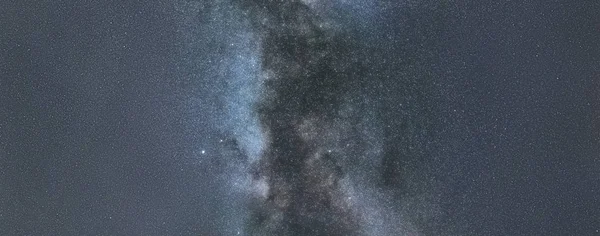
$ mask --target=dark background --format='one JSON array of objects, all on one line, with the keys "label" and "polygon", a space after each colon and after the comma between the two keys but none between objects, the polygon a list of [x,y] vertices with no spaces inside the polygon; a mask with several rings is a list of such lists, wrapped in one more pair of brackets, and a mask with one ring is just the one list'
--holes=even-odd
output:
[{"label": "dark background", "polygon": [[[183,105],[190,83],[183,75],[177,12],[171,2],[78,1],[1,1],[0,13],[0,235],[50,235],[121,234],[125,235],[214,234],[219,213],[215,203],[220,195],[214,192],[216,170],[192,163],[189,158],[207,138],[221,135],[211,124],[215,122],[210,112],[191,112]],[[443,98],[437,105],[448,120],[438,129],[442,135],[436,174],[443,184],[441,229],[430,231],[466,235],[596,235],[600,229],[600,49],[600,3],[593,1],[508,1],[504,2],[447,2],[442,23],[414,13],[414,19],[443,25],[426,39],[438,61],[431,66]],[[221,91],[201,90],[200,107]]]},{"label": "dark background", "polygon": [[501,3],[463,4],[461,17],[448,31],[449,49],[441,56],[446,62],[442,67],[450,76],[448,84],[452,98],[448,100],[449,112],[454,112],[466,124],[453,133],[461,136],[455,158],[450,158],[448,165],[460,165],[461,171],[449,175],[449,221],[466,226],[468,234],[492,235],[596,235],[600,224],[599,198],[600,158],[600,47],[598,43],[600,32],[599,4],[586,1],[567,2],[563,1],[528,1],[524,3],[509,1]]}]

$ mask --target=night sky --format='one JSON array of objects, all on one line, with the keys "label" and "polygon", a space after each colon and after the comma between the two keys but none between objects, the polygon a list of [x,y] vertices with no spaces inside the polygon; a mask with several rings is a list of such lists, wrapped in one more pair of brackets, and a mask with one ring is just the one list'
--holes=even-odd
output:
[{"label": "night sky", "polygon": [[7,1],[0,1],[0,235],[600,235],[600,2],[594,1],[312,0],[258,0],[90,1]]}]

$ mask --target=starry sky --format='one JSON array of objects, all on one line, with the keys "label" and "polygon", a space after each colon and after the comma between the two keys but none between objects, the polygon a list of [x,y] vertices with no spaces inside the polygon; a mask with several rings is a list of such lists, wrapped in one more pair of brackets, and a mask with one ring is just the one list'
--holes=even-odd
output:
[{"label": "starry sky", "polygon": [[593,1],[315,0],[275,0],[69,1],[7,1],[0,1],[0,235],[600,235],[600,2]]}]

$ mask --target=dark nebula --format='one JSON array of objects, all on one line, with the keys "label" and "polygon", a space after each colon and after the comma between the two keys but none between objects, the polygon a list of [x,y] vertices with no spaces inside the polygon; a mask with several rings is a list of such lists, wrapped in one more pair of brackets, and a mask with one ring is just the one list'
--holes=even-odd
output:
[{"label": "dark nebula", "polygon": [[[408,65],[398,63],[400,57],[408,57],[417,55],[396,54],[390,55],[363,41],[342,25],[331,26],[337,23],[320,14],[302,1],[244,1],[240,3],[245,14],[249,15],[254,31],[262,41],[261,45],[263,88],[267,92],[255,106],[263,131],[268,134],[264,154],[254,167],[253,178],[255,182],[263,181],[269,187],[264,199],[256,199],[251,215],[250,232],[256,235],[357,235],[372,234],[364,225],[369,220],[365,216],[367,210],[356,207],[346,187],[341,186],[342,179],[360,189],[371,183],[375,194],[389,195],[398,205],[402,205],[402,196],[413,194],[419,190],[409,187],[407,181],[413,181],[415,186],[424,187],[423,172],[416,179],[418,171],[423,171],[425,148],[424,142],[433,142],[429,127],[433,121],[426,100],[418,95],[430,96],[431,79],[407,74]],[[406,104],[407,108],[384,106],[386,97],[410,99],[410,95],[416,97]],[[388,225],[384,231],[388,234],[415,229],[404,229],[399,226]],[[392,209],[381,209],[387,214],[401,214]],[[364,132],[370,132],[375,140],[366,140]],[[371,172],[368,177],[356,173],[361,172]],[[372,125],[371,131],[360,126]],[[365,167],[366,160],[372,162],[370,167]],[[379,74],[381,68],[386,68],[385,74]],[[396,117],[389,121],[381,117]]]}]

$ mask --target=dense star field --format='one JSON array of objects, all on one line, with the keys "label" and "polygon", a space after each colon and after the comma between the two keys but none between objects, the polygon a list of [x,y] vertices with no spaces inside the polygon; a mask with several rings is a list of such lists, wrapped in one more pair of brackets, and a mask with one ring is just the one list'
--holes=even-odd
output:
[{"label": "dense star field", "polygon": [[0,2],[0,235],[459,235],[597,235],[600,230],[600,22],[600,3],[589,1],[493,1],[413,0],[231,0],[119,1],[8,1]]}]

